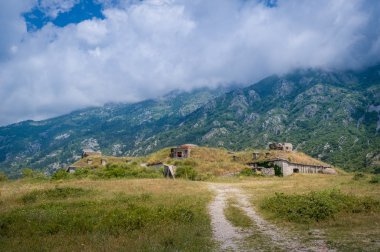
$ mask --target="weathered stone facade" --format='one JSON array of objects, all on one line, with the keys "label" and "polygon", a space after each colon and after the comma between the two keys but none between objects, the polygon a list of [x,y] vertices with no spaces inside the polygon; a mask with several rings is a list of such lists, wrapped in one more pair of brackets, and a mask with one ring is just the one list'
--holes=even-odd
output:
[{"label": "weathered stone facade", "polygon": [[[260,167],[262,162],[253,162],[247,164],[253,169],[260,172],[265,175],[275,175],[275,166],[279,167],[281,172],[283,176],[288,176],[294,173],[316,174],[319,173],[330,174],[334,174],[331,170],[336,171],[328,166],[315,165],[295,163],[287,160],[278,158],[279,159],[273,159],[265,161],[269,167]],[[324,171],[329,171],[328,173]]]},{"label": "weathered stone facade", "polygon": [[272,143],[270,144],[269,145],[269,149],[272,150],[276,150],[289,151],[293,151],[293,145],[290,143]]},{"label": "weathered stone facade", "polygon": [[190,144],[185,144],[173,149],[172,147],[170,156],[173,158],[189,158],[191,155],[191,149],[197,147],[196,145]]},{"label": "weathered stone facade", "polygon": [[164,177],[169,178],[175,179],[176,167],[177,166],[171,165],[164,165],[164,169],[163,173]]},{"label": "weathered stone facade", "polygon": [[274,168],[262,168],[261,173],[262,175],[267,176],[273,176],[275,175],[275,171]]}]

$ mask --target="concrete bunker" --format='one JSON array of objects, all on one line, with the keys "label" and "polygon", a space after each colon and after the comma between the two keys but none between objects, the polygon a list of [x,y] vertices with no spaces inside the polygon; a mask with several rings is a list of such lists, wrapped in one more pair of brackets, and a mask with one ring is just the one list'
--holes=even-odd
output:
[{"label": "concrete bunker", "polygon": [[191,157],[191,151],[192,149],[197,147],[197,145],[191,144],[185,144],[178,147],[174,148],[171,149],[171,152],[170,157],[175,158],[180,158],[178,159],[187,158]]}]

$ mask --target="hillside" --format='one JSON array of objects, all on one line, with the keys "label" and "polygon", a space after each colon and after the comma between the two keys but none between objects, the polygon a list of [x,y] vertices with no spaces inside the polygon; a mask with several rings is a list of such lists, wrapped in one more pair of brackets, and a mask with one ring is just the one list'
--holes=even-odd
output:
[{"label": "hillside", "polygon": [[178,145],[189,142],[204,146],[221,147],[237,151],[253,148],[265,148],[269,142],[291,142],[299,150],[328,163],[350,170],[374,171],[379,166],[380,154],[380,65],[360,71],[332,72],[317,70],[300,70],[281,76],[271,76],[251,86],[226,93],[226,89],[208,90],[198,90],[188,93],[173,93],[161,99],[146,101],[134,104],[114,104],[74,112],[60,117],[38,122],[28,121],[0,128],[0,169],[14,175],[24,167],[53,171],[74,162],[80,158],[81,149],[90,148],[102,151],[105,155],[120,156],[131,156],[146,155],[164,147]]},{"label": "hillside", "polygon": [[239,174],[247,168],[249,168],[248,163],[255,161],[262,162],[276,158],[284,159],[294,163],[298,163],[306,165],[313,165],[329,167],[330,165],[306,155],[305,153],[274,150],[254,150],[259,155],[254,161],[252,151],[233,152],[220,148],[214,148],[197,146],[191,149],[191,157],[184,159],[170,158],[171,148],[165,148],[149,155],[135,158],[127,157],[97,156],[84,157],[71,165],[77,169],[70,177],[96,177],[100,178],[109,177],[107,178],[115,177],[119,178],[124,177],[146,177],[150,178],[155,177],[162,177],[163,164],[175,165],[177,169],[177,177],[183,177],[193,180],[207,180],[222,176],[230,176]]},{"label": "hillside", "polygon": [[[225,92],[227,89],[219,88],[218,90],[200,89],[190,92],[173,92],[155,100],[149,100],[133,104],[109,104],[102,107],[91,108],[78,111],[63,116],[42,121],[26,121],[0,128],[0,169],[12,175],[17,175],[20,169],[27,167],[53,172],[74,162],[80,158],[82,150],[88,148],[101,151],[106,154],[116,156],[141,154],[141,149],[136,149],[136,144],[161,131],[169,128],[182,117],[194,111],[206,103],[211,99]],[[146,147],[144,151],[150,151]]]},{"label": "hillside", "polygon": [[171,130],[161,133],[138,144],[138,146],[151,146],[152,141],[160,146],[173,145],[177,143],[190,142],[202,145],[217,146],[235,150],[241,150],[247,148],[265,148],[268,142],[291,142],[297,150],[302,151],[312,156],[349,170],[373,170],[380,157],[380,139],[379,135],[380,125],[380,66],[360,72],[327,72],[312,70],[299,71],[283,76],[271,76],[247,88],[232,91],[213,100],[180,121]]}]

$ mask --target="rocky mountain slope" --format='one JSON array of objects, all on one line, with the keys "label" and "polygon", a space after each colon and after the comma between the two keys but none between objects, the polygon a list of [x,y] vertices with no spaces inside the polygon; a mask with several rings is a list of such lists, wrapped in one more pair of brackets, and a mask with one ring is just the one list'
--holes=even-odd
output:
[{"label": "rocky mountain slope", "polygon": [[147,154],[164,147],[190,142],[197,144],[239,150],[248,148],[265,147],[269,141],[283,141],[292,142],[297,149],[348,170],[372,170],[379,165],[380,147],[380,65],[358,72],[330,72],[318,70],[299,70],[283,76],[271,76],[251,86],[226,93],[224,89],[212,90],[198,90],[188,93],[172,93],[162,98],[133,104],[113,104],[98,108],[90,108],[59,117],[39,122],[28,121],[0,128],[0,169],[16,174],[19,169],[26,167],[53,170],[71,163],[78,159],[82,148],[101,149],[105,154],[119,156],[126,155],[133,156]]},{"label": "rocky mountain slope", "polygon": [[312,70],[302,70],[283,76],[271,76],[252,86],[230,92],[215,99],[182,120],[171,130],[155,136],[147,141],[140,142],[140,146],[148,146],[152,142],[157,142],[164,146],[185,142],[191,142],[203,145],[220,146],[235,150],[253,147],[264,147],[270,141],[281,141],[292,142],[297,150],[301,150],[313,156],[349,170],[372,170],[378,163],[380,152],[380,67],[375,67],[359,72],[328,72]]}]

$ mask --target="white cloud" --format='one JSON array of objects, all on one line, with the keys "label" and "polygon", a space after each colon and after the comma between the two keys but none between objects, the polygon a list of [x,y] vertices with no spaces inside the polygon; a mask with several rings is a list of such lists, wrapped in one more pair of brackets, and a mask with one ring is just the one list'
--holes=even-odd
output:
[{"label": "white cloud", "polygon": [[[351,0],[279,1],[277,8],[269,8],[255,1],[230,0],[190,1],[181,0],[121,1],[117,7],[112,7],[111,0],[98,0],[107,2],[104,20],[93,19],[61,28],[49,24],[35,33],[26,33],[25,25],[20,20],[19,14],[29,6],[14,6],[15,11],[9,14],[5,20],[13,20],[6,30],[7,38],[0,38],[0,77],[0,125],[28,118],[39,119],[64,113],[86,106],[102,104],[106,102],[131,102],[160,95],[175,89],[190,89],[203,86],[214,87],[221,84],[236,83],[249,84],[272,73],[282,73],[298,67],[355,68],[376,63],[380,54],[380,5],[378,1]],[[70,7],[63,5],[55,9]],[[4,16],[1,9],[0,17]]]}]

